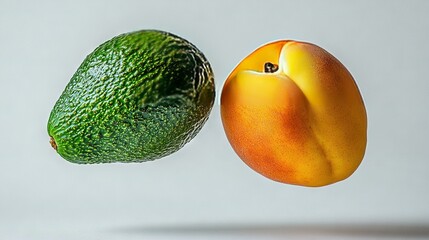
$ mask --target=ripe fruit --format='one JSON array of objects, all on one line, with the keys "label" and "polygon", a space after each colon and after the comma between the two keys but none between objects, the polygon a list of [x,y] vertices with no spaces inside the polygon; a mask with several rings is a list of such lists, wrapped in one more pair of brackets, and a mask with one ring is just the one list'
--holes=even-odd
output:
[{"label": "ripe fruit", "polygon": [[214,79],[211,67],[202,53],[193,45],[184,39],[169,33],[153,30],[144,30],[120,35],[102,44],[87,56],[72,78],[53,108],[48,121],[48,132],[51,137],[51,144],[64,159],[76,163],[137,162],[157,159],[175,152],[194,137],[206,122],[212,107],[215,95]]},{"label": "ripe fruit", "polygon": [[307,186],[322,186],[345,179],[355,171],[363,158],[366,146],[367,130],[366,110],[358,88],[349,72],[336,58],[320,47],[309,43],[285,40],[269,43],[259,48],[241,61],[228,77],[223,88],[221,98],[221,116],[227,138],[238,155],[246,164],[259,173],[273,180],[285,183]]}]

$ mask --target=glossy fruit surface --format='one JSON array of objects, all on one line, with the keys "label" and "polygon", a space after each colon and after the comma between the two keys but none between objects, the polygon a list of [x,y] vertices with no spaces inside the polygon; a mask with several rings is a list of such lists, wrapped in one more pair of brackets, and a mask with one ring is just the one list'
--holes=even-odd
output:
[{"label": "glossy fruit surface", "polygon": [[170,33],[154,30],[144,30],[120,35],[104,43],[89,54],[73,76],[52,110],[48,123],[48,132],[51,139],[51,144],[62,157],[71,162],[78,163],[139,162],[157,159],[175,152],[194,137],[206,122],[214,102],[215,90],[213,73],[209,63],[201,52],[192,44],[186,40]]},{"label": "glossy fruit surface", "polygon": [[311,43],[284,40],[269,43],[259,48],[241,61],[228,77],[223,88],[221,98],[221,116],[226,135],[236,153],[250,167],[261,174],[273,180],[285,183],[307,186],[324,186],[345,179],[355,171],[361,162],[365,152],[367,137],[367,119],[365,107],[358,88],[351,74],[339,60],[323,49]]}]

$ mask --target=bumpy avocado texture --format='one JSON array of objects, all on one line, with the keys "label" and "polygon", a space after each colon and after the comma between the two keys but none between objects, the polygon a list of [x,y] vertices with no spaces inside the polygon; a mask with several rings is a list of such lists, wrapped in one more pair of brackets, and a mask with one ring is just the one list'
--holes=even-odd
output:
[{"label": "bumpy avocado texture", "polygon": [[198,133],[208,118],[214,102],[215,94],[214,78],[210,64],[202,53],[192,44],[186,40],[170,33],[154,30],[143,30],[120,35],[102,44],[86,57],[68,84],[52,110],[48,122],[48,133],[51,138],[51,144],[64,159],[76,163],[141,162],[161,158],[178,150]]}]

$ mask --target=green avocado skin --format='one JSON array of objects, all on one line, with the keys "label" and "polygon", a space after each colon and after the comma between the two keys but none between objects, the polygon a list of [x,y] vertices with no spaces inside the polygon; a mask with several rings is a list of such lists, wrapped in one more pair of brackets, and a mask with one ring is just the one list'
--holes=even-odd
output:
[{"label": "green avocado skin", "polygon": [[78,163],[141,162],[160,158],[175,152],[192,139],[199,131],[207,120],[214,102],[215,90],[213,73],[209,63],[201,52],[189,42],[170,33],[154,30],[143,30],[120,35],[102,44],[87,56],[71,79],[51,112],[48,122],[48,133],[55,142],[57,152],[67,161]]}]

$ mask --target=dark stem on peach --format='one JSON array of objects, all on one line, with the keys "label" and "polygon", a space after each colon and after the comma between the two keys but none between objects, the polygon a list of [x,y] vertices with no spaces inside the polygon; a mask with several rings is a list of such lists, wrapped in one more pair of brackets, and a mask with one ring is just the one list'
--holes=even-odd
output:
[{"label": "dark stem on peach", "polygon": [[277,71],[279,67],[278,66],[277,64],[274,64],[270,62],[266,62],[264,65],[264,72],[267,73],[273,73]]}]

